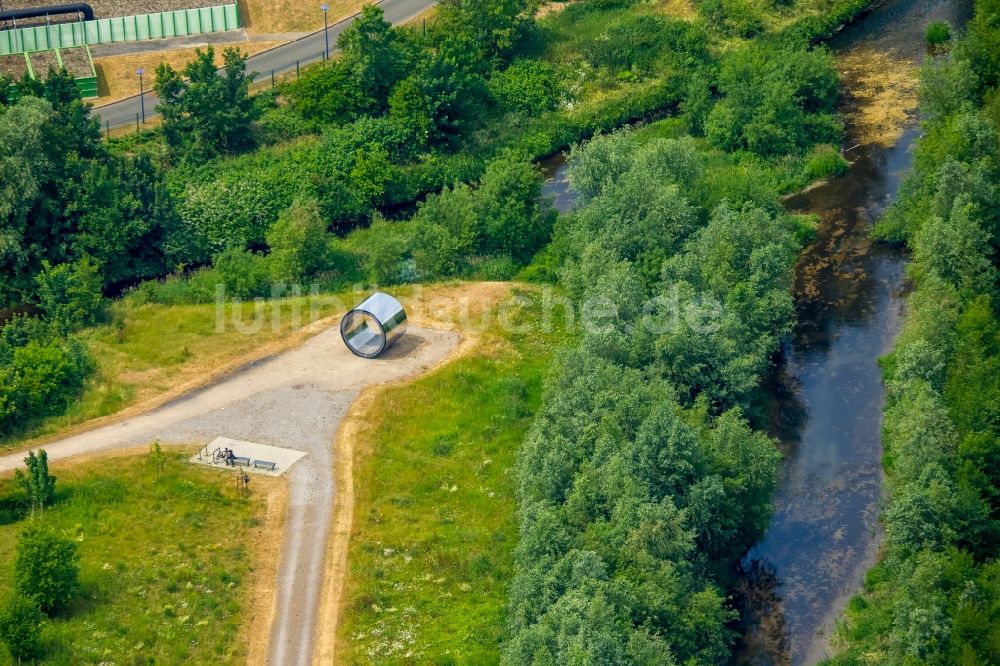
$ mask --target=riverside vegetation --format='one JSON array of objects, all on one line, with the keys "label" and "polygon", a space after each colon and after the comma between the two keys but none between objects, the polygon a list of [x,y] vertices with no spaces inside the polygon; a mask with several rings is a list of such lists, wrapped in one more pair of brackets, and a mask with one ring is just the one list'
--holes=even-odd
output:
[{"label": "riverside vegetation", "polygon": [[868,573],[863,592],[852,600],[838,639],[843,651],[832,664],[994,664],[1000,660],[1000,477],[997,406],[1000,395],[1000,324],[997,307],[997,252],[1000,245],[1000,29],[1000,6],[995,1],[979,0],[965,34],[947,55],[926,63],[921,75],[920,104],[926,119],[912,170],[896,203],[877,227],[879,237],[907,244],[914,254],[909,270],[915,286],[908,302],[908,316],[894,351],[882,361],[888,396],[883,434],[884,462],[891,496],[882,520],[887,534],[879,564]]},{"label": "riverside vegetation", "polygon": [[[789,283],[794,254],[810,234],[807,221],[783,214],[779,195],[843,170],[835,108],[837,78],[830,55],[818,42],[867,6],[862,0],[761,8],[741,0],[698,2],[694,15],[671,17],[664,2],[581,0],[536,19],[537,4],[528,0],[447,0],[424,31],[390,26],[372,6],[339,39],[341,56],[273,92],[251,96],[242,57],[229,51],[221,77],[205,52],[180,72],[161,66],[155,79],[165,121],[160,129],[105,144],[67,77],[54,73],[44,85],[23,83],[20,100],[0,111],[2,303],[22,311],[4,327],[0,351],[0,432],[21,437],[75,404],[103,362],[90,341],[127,345],[135,313],[210,303],[220,283],[230,298],[281,297],[274,284],[315,283],[326,292],[358,281],[386,284],[461,278],[554,281],[576,303],[603,297],[618,305],[618,316],[566,343],[539,394],[548,356],[530,346],[531,362],[512,358],[435,375],[428,399],[453,405],[439,390],[469,391],[464,372],[475,378],[475,391],[498,396],[513,386],[516,367],[526,368],[520,409],[475,432],[504,434],[494,458],[510,461],[512,474],[486,475],[511,501],[490,545],[495,571],[448,563],[479,596],[476,635],[420,636],[420,660],[522,663],[717,663],[726,660],[734,635],[726,593],[732,563],[766,524],[779,457],[771,440],[753,429],[758,386],[793,316]],[[570,176],[580,207],[559,217],[540,198],[543,179],[532,161],[572,144]],[[362,580],[348,620],[352,637],[371,636],[392,596],[379,580]],[[353,556],[366,558],[404,519],[396,508],[380,512],[385,522],[357,520]],[[647,328],[642,304],[653,298],[708,317],[664,318]],[[422,585],[416,605],[453,622],[461,606],[428,602],[439,588]],[[483,530],[433,547],[444,563],[460,557],[463,538],[483,549]],[[638,132],[603,134],[631,121],[671,116]],[[407,445],[420,450],[438,426],[423,422]],[[404,663],[415,658],[403,651],[377,659]],[[126,291],[110,308],[102,295]],[[353,659],[374,661],[360,644]],[[425,529],[455,531],[447,522]]]}]

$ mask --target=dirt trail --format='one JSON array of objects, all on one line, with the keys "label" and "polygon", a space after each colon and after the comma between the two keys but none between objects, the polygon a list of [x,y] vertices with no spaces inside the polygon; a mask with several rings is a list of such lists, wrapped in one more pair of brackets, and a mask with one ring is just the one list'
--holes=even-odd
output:
[{"label": "dirt trail", "polygon": [[[277,595],[267,654],[250,654],[250,662],[290,665],[311,664],[319,594],[323,591],[327,540],[336,487],[331,443],[348,408],[364,387],[405,379],[439,364],[458,349],[461,336],[455,332],[412,326],[405,337],[382,358],[372,361],[354,357],[344,346],[336,326],[326,329],[295,350],[264,360],[212,386],[192,392],[140,416],[44,444],[51,462],[144,444],[156,438],[165,443],[206,443],[218,435],[305,451],[309,454],[288,471],[289,497],[276,584]],[[0,456],[0,473],[8,472],[23,464],[23,451]]]}]

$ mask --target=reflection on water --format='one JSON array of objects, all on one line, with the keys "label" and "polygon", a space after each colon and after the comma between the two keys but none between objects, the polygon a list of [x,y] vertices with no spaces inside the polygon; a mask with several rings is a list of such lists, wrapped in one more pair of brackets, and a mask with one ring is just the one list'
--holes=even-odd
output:
[{"label": "reflection on water", "polygon": [[550,198],[555,209],[561,213],[567,212],[573,205],[577,194],[571,190],[567,174],[567,156],[565,152],[560,152],[538,162],[544,176],[543,197]]},{"label": "reflection on water", "polygon": [[870,243],[867,232],[893,195],[910,162],[909,150],[917,132],[911,128],[894,148],[865,147],[846,176],[788,201],[790,209],[818,213],[822,219],[815,242],[800,255],[794,287],[799,324],[787,346],[772,387],[771,430],[782,444],[786,458],[770,530],[744,557],[741,605],[749,627],[736,662],[748,664],[812,664],[820,658],[825,641],[816,632],[827,629],[874,559],[881,475],[879,439],[883,390],[876,359],[889,350],[900,323],[903,303],[904,258],[898,250]]},{"label": "reflection on water", "polygon": [[[901,321],[905,293],[904,256],[899,250],[870,242],[869,229],[893,198],[912,161],[912,148],[919,131],[913,118],[898,141],[890,147],[867,145],[851,150],[852,167],[845,176],[788,200],[790,210],[816,213],[821,219],[816,239],[799,257],[794,284],[798,323],[771,381],[770,427],[787,456],[774,502],[775,512],[766,535],[744,556],[737,600],[746,629],[736,653],[736,663],[760,665],[814,664],[824,656],[828,636],[851,595],[859,589],[864,572],[873,564],[878,546],[878,506],[881,492],[880,435],[883,392],[876,358],[890,350]],[[946,19],[959,26],[968,15],[968,4],[931,0],[901,0],[884,4],[835,40],[834,47],[842,53],[861,46],[890,51],[915,63],[923,56],[923,29],[929,20]],[[844,80],[846,104],[851,104],[851,80]]]}]

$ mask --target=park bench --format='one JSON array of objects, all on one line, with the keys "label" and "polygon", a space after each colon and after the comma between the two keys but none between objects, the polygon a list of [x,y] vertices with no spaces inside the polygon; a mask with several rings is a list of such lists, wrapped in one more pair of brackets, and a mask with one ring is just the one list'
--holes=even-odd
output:
[{"label": "park bench", "polygon": [[277,466],[275,462],[266,461],[260,460],[256,460],[252,463],[254,468],[258,468],[265,469],[269,471],[275,471]]},{"label": "park bench", "polygon": [[248,457],[237,456],[232,459],[233,465],[245,466],[249,466],[252,460]]}]

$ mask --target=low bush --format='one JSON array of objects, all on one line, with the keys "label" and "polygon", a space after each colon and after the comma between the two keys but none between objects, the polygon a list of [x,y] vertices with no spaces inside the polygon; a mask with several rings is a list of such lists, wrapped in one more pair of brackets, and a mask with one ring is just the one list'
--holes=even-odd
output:
[{"label": "low bush", "polygon": [[925,34],[925,42],[930,47],[940,47],[948,43],[951,39],[951,27],[949,23],[942,21],[935,21],[928,24]]},{"label": "low bush", "polygon": [[849,164],[835,147],[828,145],[819,145],[807,157],[803,169],[805,179],[809,181],[821,180],[841,175],[847,170]]},{"label": "low bush", "polygon": [[25,429],[43,417],[63,412],[82,390],[84,381],[93,369],[92,363],[80,343],[72,339],[58,339],[48,335],[41,339],[34,339],[21,346],[12,346],[5,342],[0,342],[0,435],[8,435],[16,431]]}]

